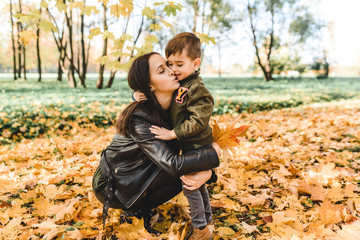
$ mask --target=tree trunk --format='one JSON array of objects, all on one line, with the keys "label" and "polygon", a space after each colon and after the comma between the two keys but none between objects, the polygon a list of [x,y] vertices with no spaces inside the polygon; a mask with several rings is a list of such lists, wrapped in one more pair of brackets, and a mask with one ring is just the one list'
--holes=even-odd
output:
[{"label": "tree trunk", "polygon": [[193,26],[192,31],[194,34],[196,31],[197,25],[197,21],[199,13],[199,5],[198,0],[196,0],[192,2],[192,7],[194,10]]},{"label": "tree trunk", "polygon": [[[253,45],[255,49],[255,52],[257,59],[258,64],[263,72],[265,81],[268,81],[273,80],[272,73],[273,71],[270,65],[269,59],[265,64],[265,66],[261,61],[258,47],[257,45],[256,32],[254,24],[253,25],[252,10],[249,1],[248,2],[248,7],[247,5],[250,22],[250,25],[252,33],[253,41]],[[269,51],[268,54],[268,60],[270,57],[271,51]]]},{"label": "tree trunk", "polygon": [[218,72],[219,79],[221,79],[221,53],[220,40],[220,36],[218,39],[218,57],[219,61]]},{"label": "tree trunk", "polygon": [[18,34],[18,42],[17,40],[18,44],[18,69],[17,67],[18,74],[18,78],[21,78],[22,62],[22,46],[20,42],[20,37],[19,32],[21,32],[21,26],[20,28],[21,23],[18,22],[17,24]]},{"label": "tree trunk", "polygon": [[106,88],[111,88],[112,85],[114,81],[115,77],[117,71],[111,71],[110,75]]},{"label": "tree trunk", "polygon": [[11,29],[11,38],[12,44],[13,60],[13,73],[14,81],[17,80],[17,76],[16,59],[16,51],[15,47],[14,32],[14,25],[12,11],[12,1],[10,0],[10,13]]},{"label": "tree trunk", "polygon": [[23,52],[22,51],[23,55],[23,72],[24,80],[27,80],[26,73],[26,48],[25,44],[22,48]]},{"label": "tree trunk", "polygon": [[[26,47],[24,44],[22,47],[22,55],[23,61],[22,68],[23,66],[22,71],[23,69],[24,80],[27,80],[26,73]],[[22,13],[22,0],[19,0],[19,13]],[[21,23],[19,24],[21,32],[23,29],[23,27]],[[18,70],[21,71],[21,70],[22,69]],[[20,52],[19,54],[21,54]]]},{"label": "tree trunk", "polygon": [[203,0],[202,15],[202,21],[201,32],[204,33],[205,31],[204,32],[205,27],[206,17],[205,18],[206,14],[205,16],[206,3],[208,2],[204,1]]},{"label": "tree trunk", "polygon": [[274,80],[272,76],[272,72],[271,71],[267,71],[265,72],[264,73],[264,77],[265,81],[269,81]]},{"label": "tree trunk", "polygon": [[[142,16],[142,18],[140,26],[136,37],[133,43],[133,49],[132,47],[131,57],[135,56],[133,55],[137,41],[138,41],[140,36],[143,29],[142,29],[144,22],[144,16]],[[148,1],[145,1],[145,5],[144,9],[146,6],[146,2]],[[120,62],[120,59],[119,60]]]},{"label": "tree trunk", "polygon": [[[66,59],[65,53],[67,46],[67,42],[66,40],[64,44],[63,42],[64,38],[64,28],[62,28],[62,31],[57,34],[52,30],[53,37],[57,47],[59,53],[58,64],[58,74],[57,79],[58,81],[62,81],[62,76],[64,72],[65,66],[65,57]],[[60,29],[55,19],[48,8],[46,8],[46,10],[50,18],[53,22],[57,29],[60,31]],[[62,25],[63,27],[65,24],[65,19]]]},{"label": "tree trunk", "polygon": [[[107,83],[106,88],[111,88],[112,85],[114,81],[115,77],[117,71],[115,70],[111,70],[109,79]],[[137,42],[139,35],[141,32],[142,27],[143,23],[143,18],[145,17],[142,17],[142,20],[139,32],[138,31],[138,35],[134,42],[134,45],[131,54],[132,57],[133,55],[133,54],[136,42]],[[123,31],[123,33],[124,35],[127,31],[131,14],[129,14],[127,21],[127,22]],[[120,63],[121,58],[119,56],[118,60]],[[145,2],[145,6],[146,8],[147,0]]]},{"label": "tree trunk", "polygon": [[[100,62],[99,75],[99,77],[97,81],[96,86],[98,89],[102,89],[103,88],[104,76],[105,64],[101,64]],[[108,27],[107,24],[107,19],[106,14],[107,8],[105,4],[102,4],[104,13],[103,14],[103,19],[104,31],[106,31]],[[108,38],[105,38],[103,44],[103,51],[102,56],[106,56],[107,54],[107,52]],[[111,85],[110,86],[111,88]]]},{"label": "tree trunk", "polygon": [[[73,43],[73,39],[72,20],[72,10],[70,10],[70,17],[66,11],[65,13],[66,23],[68,28],[69,38],[70,58],[69,56],[70,67],[69,65],[68,79],[69,85],[72,87],[77,87],[76,81],[75,78],[74,56]],[[64,0],[64,4],[65,2],[65,0]]]},{"label": "tree trunk", "polygon": [[[62,81],[62,74],[64,73],[65,65],[65,61],[66,57],[65,54],[67,43],[64,44],[66,45],[62,45],[62,42],[61,45],[58,45],[59,56],[58,61],[58,75],[57,79],[58,81]],[[62,36],[61,39],[58,41],[62,41]]]},{"label": "tree trunk", "polygon": [[[80,85],[83,86],[83,82],[81,78],[82,77],[81,70],[80,57],[81,49],[78,48],[81,46],[80,38],[78,42],[75,40],[75,44],[73,40],[73,44],[75,45],[75,48],[73,47],[76,52],[76,60],[73,60],[77,63],[73,65],[76,65],[79,72],[78,71],[78,76],[80,80]],[[75,35],[73,31],[73,36],[75,36],[75,39],[76,39],[79,34],[80,36],[80,28],[79,24],[76,24],[76,28]],[[78,19],[75,22],[80,23],[80,21],[77,21]],[[74,24],[74,23],[72,20],[73,24]]]},{"label": "tree trunk", "polygon": [[[85,14],[83,14],[80,16],[81,24],[80,28],[81,34],[81,65],[82,63],[81,71],[80,76],[81,74],[80,81],[81,79],[81,84],[85,89],[86,87],[85,81],[86,79],[87,65],[85,44],[84,27],[84,20]],[[86,0],[84,0],[84,5],[86,4]],[[80,69],[80,66],[79,67]]]},{"label": "tree trunk", "polygon": [[329,64],[327,60],[327,55],[325,49],[323,52],[324,68],[325,73],[324,74],[324,78],[327,79],[329,74]]},{"label": "tree trunk", "polygon": [[[42,80],[42,71],[41,64],[40,47],[40,28],[38,28],[37,31],[37,37],[36,46],[37,54],[38,70],[38,75],[39,73],[38,81],[41,82]],[[40,9],[40,15],[41,13],[41,7]]]},{"label": "tree trunk", "polygon": [[[20,34],[19,34],[22,30],[22,24],[19,22],[17,22],[17,33],[18,51],[18,78],[21,78],[22,64],[22,44],[20,42]],[[19,0],[19,13],[22,13],[22,7],[21,0]]]},{"label": "tree trunk", "polygon": [[271,28],[270,37],[270,41],[268,49],[267,59],[265,67],[266,72],[265,76],[265,80],[267,81],[274,80],[272,76],[273,71],[273,67],[271,65],[271,56],[274,40],[274,20],[275,14],[274,9],[272,4],[270,11],[271,13]]},{"label": "tree trunk", "polygon": [[62,77],[63,71],[61,65],[61,57],[59,57],[58,62],[58,74],[57,79],[58,81],[62,81]]}]

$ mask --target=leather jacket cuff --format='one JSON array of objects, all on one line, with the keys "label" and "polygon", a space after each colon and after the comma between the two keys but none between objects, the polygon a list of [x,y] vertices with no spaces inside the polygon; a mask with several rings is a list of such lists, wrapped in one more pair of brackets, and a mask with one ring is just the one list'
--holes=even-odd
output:
[{"label": "leather jacket cuff", "polygon": [[212,174],[209,180],[206,182],[207,184],[216,183],[217,179],[217,176],[213,168],[212,170],[211,168]]}]

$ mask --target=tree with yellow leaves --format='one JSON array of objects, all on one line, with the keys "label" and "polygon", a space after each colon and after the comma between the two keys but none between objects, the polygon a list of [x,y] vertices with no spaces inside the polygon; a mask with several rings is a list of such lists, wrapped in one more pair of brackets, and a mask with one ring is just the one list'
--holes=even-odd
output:
[{"label": "tree with yellow leaves", "polygon": [[[77,75],[80,81],[80,85],[86,87],[86,73],[88,64],[90,49],[90,42],[93,38],[101,36],[104,40],[102,55],[98,58],[100,75],[97,85],[98,88],[102,88],[103,82],[103,74],[106,69],[110,71],[110,77],[105,87],[111,87],[115,77],[116,72],[120,70],[126,71],[131,63],[132,59],[137,56],[153,50],[154,45],[160,41],[154,33],[164,28],[171,29],[173,25],[167,19],[175,15],[183,9],[181,4],[170,1],[150,3],[132,0],[122,0],[115,2],[110,2],[107,0],[99,0],[92,5],[88,5],[87,1],[83,0],[42,0],[40,4],[40,10],[25,11],[16,15],[18,22],[35,21],[37,27],[19,32],[19,38],[24,46],[39,38],[39,30],[41,29],[47,32],[52,32],[59,54],[58,67],[58,80],[62,79],[62,74],[67,69],[69,86],[77,87],[75,76]],[[199,38],[203,39],[205,43],[214,42],[214,39],[202,33],[198,33]],[[134,26],[131,34],[128,33],[129,26]],[[99,27],[101,21],[103,26]],[[119,32],[119,27],[123,29]]]}]

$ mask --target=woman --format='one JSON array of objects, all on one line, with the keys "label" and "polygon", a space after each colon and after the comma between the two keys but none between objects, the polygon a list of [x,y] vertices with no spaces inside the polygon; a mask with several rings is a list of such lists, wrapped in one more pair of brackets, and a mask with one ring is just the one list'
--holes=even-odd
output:
[{"label": "woman", "polygon": [[[155,125],[169,128],[170,119],[166,110],[169,108],[173,93],[179,87],[179,83],[163,57],[157,53],[153,52],[141,56],[134,60],[128,74],[128,83],[131,89],[141,91],[146,97],[147,101],[135,102],[131,103],[121,114],[116,125],[117,133],[111,143],[103,152],[101,156],[100,164],[94,175],[93,182],[93,189],[96,197],[104,204],[103,215],[103,221],[104,227],[107,213],[109,207],[127,210],[135,210],[139,217],[144,217],[145,227],[149,228],[148,223],[150,210],[166,202],[181,192],[181,179],[191,189],[195,189],[208,181],[212,174],[211,169],[220,165],[217,153],[221,149],[215,144],[211,147],[204,148],[181,155],[175,145],[156,138],[149,130],[151,125]],[[195,171],[195,175],[186,175]]]}]

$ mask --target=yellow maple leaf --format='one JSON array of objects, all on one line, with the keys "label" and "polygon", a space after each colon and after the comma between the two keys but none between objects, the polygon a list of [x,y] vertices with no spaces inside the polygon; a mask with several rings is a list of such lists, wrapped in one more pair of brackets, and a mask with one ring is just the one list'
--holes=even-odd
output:
[{"label": "yellow maple leaf", "polygon": [[67,5],[61,1],[59,0],[57,0],[57,2],[55,6],[56,8],[57,6],[58,11],[61,12],[66,11],[67,7]]},{"label": "yellow maple leaf", "polygon": [[133,9],[133,5],[132,0],[120,0],[119,3],[120,4],[111,5],[110,8],[110,14],[118,18],[121,16],[119,15],[125,16],[123,17],[128,17],[130,13],[131,13]]},{"label": "yellow maple leaf", "polygon": [[227,237],[231,236],[235,234],[234,230],[228,227],[219,227],[217,230],[217,231],[221,237],[225,237],[223,236]]},{"label": "yellow maple leaf", "polygon": [[47,8],[49,4],[44,0],[42,0],[40,4],[41,7],[43,8]]},{"label": "yellow maple leaf", "polygon": [[87,14],[85,15],[90,16],[92,13],[97,14],[100,12],[96,7],[97,6],[85,6],[82,12],[82,14]]},{"label": "yellow maple leaf", "polygon": [[211,43],[216,44],[215,37],[211,37],[205,34],[201,33],[195,33],[202,43],[208,44]]},{"label": "yellow maple leaf", "polygon": [[5,227],[0,230],[0,239],[17,239],[18,234],[20,231],[20,224],[22,220],[22,217],[15,217],[17,218],[13,218]]},{"label": "yellow maple leaf", "polygon": [[94,38],[93,37],[98,35],[102,33],[101,32],[100,28],[92,28],[94,29],[90,29],[90,33],[88,37],[90,39]]},{"label": "yellow maple leaf", "polygon": [[51,22],[46,20],[41,20],[41,22],[39,24],[39,28],[43,29],[44,31],[49,32],[52,30],[55,32],[58,32],[58,30],[56,26]]},{"label": "yellow maple leaf", "polygon": [[232,147],[236,147],[240,141],[239,141],[238,137],[244,135],[249,128],[250,127],[249,125],[245,125],[235,128],[234,127],[237,122],[237,118],[233,123],[229,124],[225,124],[225,125],[222,129],[214,119],[214,121],[212,125],[214,142],[218,143],[220,147],[224,150],[226,150]]},{"label": "yellow maple leaf", "polygon": [[111,5],[110,8],[110,14],[118,18],[120,17],[120,8],[118,4],[114,4],[116,5]]},{"label": "yellow maple leaf", "polygon": [[99,4],[101,2],[106,6],[107,6],[107,2],[108,4],[109,0],[98,0]]},{"label": "yellow maple leaf", "polygon": [[19,33],[20,37],[20,42],[25,45],[27,45],[33,40],[37,38],[37,36],[33,31],[27,30],[28,31],[24,31]]},{"label": "yellow maple leaf", "polygon": [[150,24],[150,27],[149,28],[156,31],[161,30],[162,27],[158,24],[160,23],[156,23],[154,24]]},{"label": "yellow maple leaf", "polygon": [[140,220],[134,217],[132,217],[133,222],[132,223],[132,224],[125,223],[117,226],[114,230],[115,235],[121,239],[127,239],[131,240],[140,239],[152,239],[151,235],[145,230],[144,225],[144,220],[142,219]]},{"label": "yellow maple leaf", "polygon": [[104,39],[108,38],[109,39],[114,39],[114,37],[113,33],[107,30],[105,32],[104,30],[103,37]]},{"label": "yellow maple leaf", "polygon": [[149,19],[153,19],[156,17],[155,13],[156,15],[156,10],[152,9],[148,7],[145,7],[142,11],[142,15],[148,17]]}]

